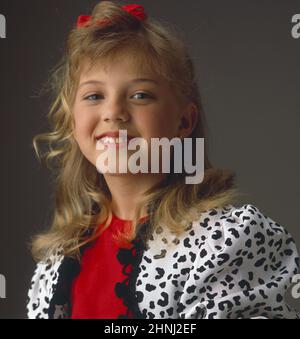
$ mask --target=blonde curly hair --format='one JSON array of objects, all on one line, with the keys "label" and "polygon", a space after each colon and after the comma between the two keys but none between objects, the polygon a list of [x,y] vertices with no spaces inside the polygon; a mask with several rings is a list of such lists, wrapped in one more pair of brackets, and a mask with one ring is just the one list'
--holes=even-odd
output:
[{"label": "blonde curly hair", "polygon": [[[207,137],[208,129],[200,98],[194,66],[183,40],[179,38],[180,34],[170,25],[164,24],[152,18],[140,21],[122,9],[119,1],[102,1],[94,7],[91,17],[91,23],[105,19],[110,19],[111,23],[107,25],[90,25],[81,29],[74,27],[69,34],[64,55],[59,63],[52,71],[47,85],[54,97],[48,116],[52,131],[36,135],[33,140],[34,149],[39,160],[45,160],[46,166],[54,173],[55,195],[55,205],[50,227],[41,234],[35,235],[31,240],[31,249],[33,256],[37,261],[47,258],[58,248],[62,248],[65,255],[80,258],[80,247],[89,243],[99,236],[109,226],[112,214],[111,205],[111,195],[103,176],[82,154],[73,136],[74,123],[72,109],[84,59],[89,61],[91,66],[100,60],[102,64],[113,62],[114,58],[123,53],[133,59],[138,70],[150,70],[159,74],[171,83],[179,103],[193,102],[198,110],[198,120],[190,138],[205,138],[205,148],[204,179],[200,184],[186,185],[184,181],[184,173],[181,175],[170,173],[165,181],[147,191],[136,210],[132,226],[115,238],[120,244],[129,243],[136,238],[140,224],[141,210],[147,206],[149,214],[148,230],[145,241],[159,225],[164,224],[175,234],[180,235],[190,223],[200,216],[203,211],[232,203],[238,195],[234,186],[236,174],[230,170],[214,168],[208,159],[207,148]],[[42,151],[42,142],[47,145],[46,151]],[[103,224],[102,229],[96,226]]]}]

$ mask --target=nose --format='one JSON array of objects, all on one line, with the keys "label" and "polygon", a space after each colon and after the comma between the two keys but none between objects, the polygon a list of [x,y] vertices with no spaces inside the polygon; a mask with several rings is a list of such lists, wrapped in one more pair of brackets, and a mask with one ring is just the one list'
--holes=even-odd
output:
[{"label": "nose", "polygon": [[107,99],[106,104],[102,106],[102,115],[101,113],[102,120],[107,122],[112,121],[124,121],[122,122],[128,121],[130,117],[125,103],[123,99],[117,98],[109,98],[111,99]]}]

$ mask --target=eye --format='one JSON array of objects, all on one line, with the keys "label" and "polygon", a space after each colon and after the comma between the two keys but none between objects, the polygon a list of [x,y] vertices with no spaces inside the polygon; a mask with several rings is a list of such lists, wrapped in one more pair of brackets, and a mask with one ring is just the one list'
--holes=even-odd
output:
[{"label": "eye", "polygon": [[95,101],[99,99],[100,95],[98,94],[92,94],[84,98],[84,100],[91,101]]},{"label": "eye", "polygon": [[135,94],[134,93],[133,97],[137,95],[147,96],[145,97],[149,98],[153,98],[148,94],[143,92],[139,92]]}]

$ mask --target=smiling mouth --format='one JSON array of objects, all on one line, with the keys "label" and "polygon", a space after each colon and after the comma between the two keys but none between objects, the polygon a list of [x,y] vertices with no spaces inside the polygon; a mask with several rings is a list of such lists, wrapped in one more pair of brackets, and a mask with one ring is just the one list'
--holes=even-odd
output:
[{"label": "smiling mouth", "polygon": [[106,145],[113,144],[121,144],[126,143],[132,138],[126,138],[110,137],[106,136],[96,140],[101,143]]},{"label": "smiling mouth", "polygon": [[130,140],[136,138],[132,136],[123,137],[115,136],[102,136],[104,137],[97,138],[97,142],[98,146],[99,144],[105,147],[106,148],[114,147],[118,148],[127,147]]}]

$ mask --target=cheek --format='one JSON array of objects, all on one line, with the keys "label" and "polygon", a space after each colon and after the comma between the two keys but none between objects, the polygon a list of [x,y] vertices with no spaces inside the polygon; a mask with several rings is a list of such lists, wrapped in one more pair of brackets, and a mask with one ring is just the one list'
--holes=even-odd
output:
[{"label": "cheek", "polygon": [[94,128],[95,124],[95,119],[92,118],[93,116],[87,112],[84,112],[84,110],[79,111],[74,111],[74,124],[75,122],[74,135],[75,139],[81,151],[85,158],[93,164],[95,164],[96,144],[93,139]]},{"label": "cheek", "polygon": [[172,114],[172,112],[162,111],[157,112],[152,112],[148,114],[142,115],[137,119],[137,123],[140,127],[139,129],[146,138],[151,137],[172,137],[176,135],[177,129],[176,119],[175,114]]},{"label": "cheek", "polygon": [[84,112],[84,110],[79,111],[75,112],[74,112],[75,132],[76,137],[79,141],[84,139],[91,135],[93,128],[95,119],[93,119],[91,114],[88,114],[88,112]]}]

